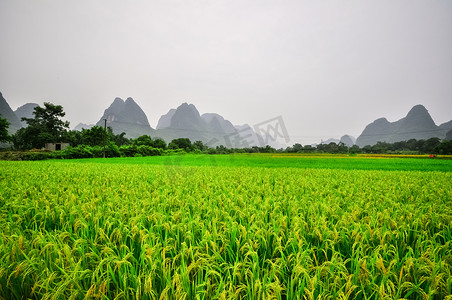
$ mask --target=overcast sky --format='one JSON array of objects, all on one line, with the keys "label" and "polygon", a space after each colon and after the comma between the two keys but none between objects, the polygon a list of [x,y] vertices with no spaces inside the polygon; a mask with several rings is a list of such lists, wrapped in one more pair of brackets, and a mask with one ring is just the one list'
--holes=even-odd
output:
[{"label": "overcast sky", "polygon": [[145,110],[152,127],[156,126],[160,116],[183,102],[193,103],[201,113],[217,112],[235,124],[247,123],[252,125],[282,115],[292,142],[307,144],[332,137],[338,138],[344,134],[359,135],[367,124],[380,117],[393,121],[404,117],[413,105],[424,104],[437,124],[452,120],[452,1],[381,0],[369,1],[271,1],[261,0],[189,1],[185,0],[133,1],[0,0],[0,90],[13,110],[27,102],[50,102],[63,105],[72,128],[79,123],[96,123],[115,97],[131,97]]}]

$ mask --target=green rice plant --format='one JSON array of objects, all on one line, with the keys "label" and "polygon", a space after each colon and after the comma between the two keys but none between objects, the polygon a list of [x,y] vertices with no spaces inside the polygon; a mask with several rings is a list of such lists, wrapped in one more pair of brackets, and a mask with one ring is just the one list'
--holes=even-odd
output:
[{"label": "green rice plant", "polygon": [[391,299],[448,298],[452,293],[452,173],[447,164],[435,165],[435,160],[424,170],[419,170],[406,158],[401,165],[393,159],[306,157],[274,157],[266,155],[248,156],[243,155],[227,163],[227,156],[215,156],[217,164],[213,166],[206,165],[203,156],[179,156],[178,165],[167,166],[163,157],[72,161],[0,162],[0,298],[11,299],[318,299]]}]

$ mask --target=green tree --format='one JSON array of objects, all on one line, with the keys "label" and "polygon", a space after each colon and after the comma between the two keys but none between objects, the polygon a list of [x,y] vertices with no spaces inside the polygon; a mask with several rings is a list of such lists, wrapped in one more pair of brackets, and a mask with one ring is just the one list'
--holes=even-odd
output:
[{"label": "green tree", "polygon": [[193,146],[191,142],[188,138],[177,138],[179,139],[174,139],[169,143],[168,148],[173,149],[183,149],[189,152],[193,150]]},{"label": "green tree", "polygon": [[143,146],[141,145],[148,146],[153,146],[153,142],[152,138],[148,135],[143,135],[139,137],[135,139],[134,138],[133,144],[134,144],[138,146]]},{"label": "green tree", "polygon": [[303,145],[303,149],[302,152],[307,153],[311,153],[316,151],[316,148],[311,145],[305,145],[304,147]]},{"label": "green tree", "polygon": [[346,143],[340,142],[339,141],[338,148],[338,153],[347,153],[349,151],[349,147],[346,147],[348,146],[344,144]]},{"label": "green tree", "polygon": [[295,143],[292,148],[294,150],[291,150],[295,153],[300,152],[302,152],[303,148],[303,146],[301,144],[297,143]]},{"label": "green tree", "polygon": [[155,148],[166,149],[166,143],[163,139],[159,138],[153,139],[149,136],[147,135],[143,135],[133,140],[132,141],[133,145],[140,146],[149,146]]},{"label": "green tree", "polygon": [[218,145],[220,146],[216,146],[216,153],[221,154],[225,154],[232,153],[232,151],[233,150],[229,149],[223,145]]},{"label": "green tree", "polygon": [[69,127],[69,121],[62,121],[61,118],[65,116],[62,105],[55,105],[45,101],[44,107],[38,106],[34,108],[34,118],[22,118],[22,120],[26,122],[28,126],[19,130],[15,135],[13,140],[15,148],[19,149],[42,148],[46,143],[63,142],[67,136],[67,130]]},{"label": "green tree", "polygon": [[424,141],[424,142],[421,148],[421,152],[426,153],[433,153],[435,152],[435,148],[441,143],[441,141],[438,137],[434,137]]},{"label": "green tree", "polygon": [[28,126],[38,128],[42,131],[51,135],[55,142],[60,140],[69,127],[69,122],[60,120],[65,116],[62,105],[55,105],[49,102],[45,102],[43,107],[38,106],[34,108],[34,118],[22,118],[23,121],[27,122]]},{"label": "green tree", "polygon": [[81,144],[81,132],[77,130],[71,130],[66,133],[64,140],[69,143],[73,147],[75,147]]},{"label": "green tree", "polygon": [[351,154],[355,154],[360,153],[360,148],[359,146],[355,144],[356,145],[351,146],[349,149],[349,153]]},{"label": "green tree", "polygon": [[382,142],[378,141],[375,145],[372,146],[372,153],[378,153],[383,154],[381,153],[386,153],[391,150],[392,150],[392,145],[386,142]]},{"label": "green tree", "polygon": [[7,120],[2,118],[0,113],[0,142],[7,142],[11,141],[11,138],[8,133],[8,129],[10,124]]},{"label": "green tree", "polygon": [[100,126],[94,126],[88,129],[84,128],[80,131],[74,130],[68,131],[66,137],[66,141],[70,143],[74,147],[79,145],[100,146],[104,146],[104,140],[107,146],[109,142],[112,142],[118,146],[118,147],[129,143],[129,139],[125,137],[125,133],[123,131],[121,134],[115,135],[111,127],[107,127],[106,133],[104,127]]},{"label": "green tree", "polygon": [[260,153],[275,153],[276,151],[277,150],[272,147],[268,145],[264,146],[266,147],[260,147],[259,150]]},{"label": "green tree", "polygon": [[97,146],[103,146],[105,141],[105,143],[106,143],[112,139],[111,135],[112,135],[111,131],[108,131],[108,129],[106,133],[104,128],[100,126],[94,126],[88,129],[83,128],[81,132],[81,138],[80,140],[82,145]]},{"label": "green tree", "polygon": [[155,148],[166,149],[167,145],[165,141],[163,139],[159,138],[153,140],[153,147]]},{"label": "green tree", "polygon": [[451,155],[452,153],[452,140],[443,140],[442,142],[438,144],[432,152],[444,155]]},{"label": "green tree", "polygon": [[[114,143],[119,147],[123,145],[129,144],[130,142],[130,140],[124,136],[127,134],[124,132],[121,133],[117,135],[113,134],[113,131],[112,133],[112,138]],[[111,130],[111,127],[108,127],[108,130]]]},{"label": "green tree", "polygon": [[194,149],[197,149],[201,151],[204,151],[208,149],[208,146],[203,143],[202,141],[198,140],[199,141],[195,141],[193,144]]}]

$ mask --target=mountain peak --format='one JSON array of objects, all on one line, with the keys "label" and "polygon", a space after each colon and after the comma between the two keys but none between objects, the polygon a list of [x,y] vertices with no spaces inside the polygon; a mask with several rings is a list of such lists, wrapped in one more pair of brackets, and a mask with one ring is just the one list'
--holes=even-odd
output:
[{"label": "mountain peak", "polygon": [[379,124],[385,124],[390,122],[385,118],[384,117],[382,118],[377,119],[372,123]]},{"label": "mountain peak", "polygon": [[125,131],[128,137],[134,138],[144,134],[150,134],[152,129],[150,126],[146,115],[137,103],[130,97],[125,101],[118,97],[117,97],[109,107],[105,111],[103,116],[96,125],[101,126],[103,123],[103,119],[107,119],[107,125],[112,128],[115,133],[118,134]]},{"label": "mountain peak", "polygon": [[413,106],[409,112],[408,111],[407,118],[408,116],[417,115],[423,115],[427,114],[429,115],[428,111],[423,105],[419,104],[414,106]]},{"label": "mountain peak", "polygon": [[173,116],[176,111],[177,110],[173,108],[169,110],[167,114],[161,116],[158,122],[156,129],[161,129],[165,128],[170,127],[171,124],[171,120]]},{"label": "mountain peak", "polygon": [[211,128],[214,132],[222,132],[226,134],[229,134],[235,132],[236,130],[233,124],[220,115],[216,113],[205,113],[201,115],[201,117]]},{"label": "mountain peak", "polygon": [[88,124],[80,123],[76,126],[75,126],[73,130],[80,131],[82,131],[84,129],[89,129],[93,127],[94,126],[96,125],[92,124]]},{"label": "mountain peak", "polygon": [[22,127],[20,120],[18,118],[9,105],[6,100],[0,92],[0,113],[1,117],[7,120],[10,124],[9,128],[8,129],[9,134],[12,134]]},{"label": "mountain peak", "polygon": [[176,110],[189,110],[194,112],[195,111],[199,113],[196,107],[195,106],[195,105],[187,103],[188,102],[185,102],[181,104]]},{"label": "mountain peak", "polygon": [[171,118],[171,127],[179,129],[194,129],[199,130],[202,126],[202,121],[199,112],[193,104],[189,104],[185,102],[178,107],[174,113]]},{"label": "mountain peak", "polygon": [[200,116],[199,112],[196,107],[192,104],[187,104],[189,103],[184,102],[177,108],[175,113],[177,114],[178,113],[191,114],[196,118],[200,118]]},{"label": "mountain peak", "polygon": [[217,119],[223,121],[224,121],[224,118],[220,115],[216,113],[205,113],[200,116],[208,123],[215,119]]},{"label": "mountain peak", "polygon": [[118,97],[116,97],[113,102],[112,104],[115,104],[124,103],[124,100]]},{"label": "mountain peak", "polygon": [[36,103],[27,103],[17,108],[14,112],[21,122],[22,126],[26,128],[27,124],[25,121],[22,121],[22,118],[34,118],[34,111],[35,107],[40,106]]},{"label": "mountain peak", "polygon": [[347,134],[345,135],[340,138],[340,142],[344,143],[346,146],[351,147],[355,144],[356,140],[356,138],[354,138],[354,137]]},{"label": "mountain peak", "polygon": [[427,111],[427,110],[422,104],[418,104],[414,106],[413,106],[411,110],[422,110]]},{"label": "mountain peak", "polygon": [[405,118],[401,119],[401,123],[400,125],[405,127],[409,126],[411,131],[416,130],[432,130],[436,129],[436,125],[427,110],[423,105],[415,105],[408,113]]},{"label": "mountain peak", "polygon": [[375,145],[378,141],[392,143],[402,141],[406,141],[410,139],[428,139],[432,137],[442,137],[443,135],[439,127],[434,122],[427,110],[424,106],[419,104],[411,108],[406,117],[394,122],[390,122],[385,118],[381,118],[376,120],[367,126],[357,140],[356,144],[362,147],[366,145]]}]

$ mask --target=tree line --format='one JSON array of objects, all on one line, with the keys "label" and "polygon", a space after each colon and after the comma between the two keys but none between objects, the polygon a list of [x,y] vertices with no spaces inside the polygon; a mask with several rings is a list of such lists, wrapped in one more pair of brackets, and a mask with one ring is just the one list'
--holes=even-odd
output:
[{"label": "tree line", "polygon": [[8,135],[8,121],[0,117],[0,142],[7,142],[11,144],[13,149],[21,151],[35,149],[42,149],[46,143],[69,143],[70,147],[64,150],[53,153],[48,153],[37,151],[28,152],[19,154],[20,159],[73,158],[103,157],[104,152],[106,157],[133,156],[148,156],[181,153],[197,153],[218,154],[241,153],[311,153],[356,154],[360,153],[385,154],[452,154],[452,140],[442,140],[436,137],[425,140],[411,140],[392,143],[380,142],[372,146],[368,145],[361,148],[356,145],[349,147],[343,143],[334,143],[315,145],[302,145],[298,143],[284,149],[276,149],[267,145],[262,147],[256,146],[245,148],[228,148],[222,145],[214,147],[210,147],[201,141],[192,142],[187,138],[174,139],[168,144],[162,139],[144,135],[134,139],[127,138],[124,132],[120,134],[115,134],[110,127],[105,128],[97,126],[79,131],[75,130],[69,130],[69,122],[61,120],[65,115],[62,105],[55,105],[46,101],[43,107],[37,106],[34,110],[34,118],[21,118],[28,125],[20,129],[13,135]]}]

